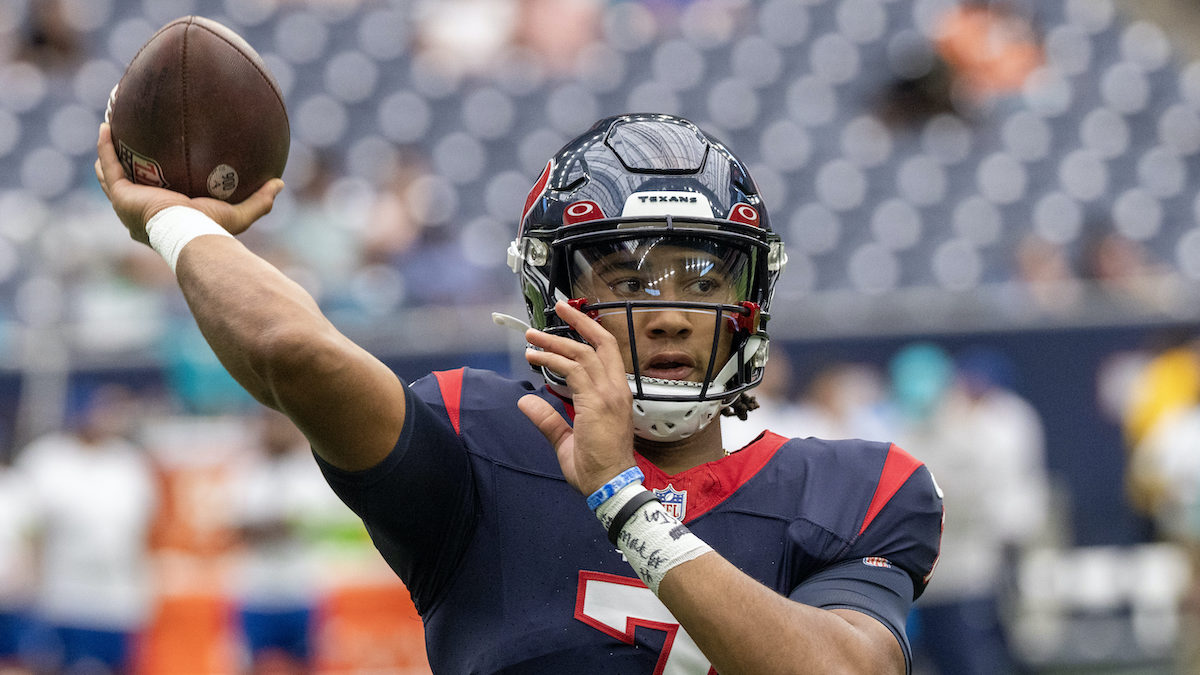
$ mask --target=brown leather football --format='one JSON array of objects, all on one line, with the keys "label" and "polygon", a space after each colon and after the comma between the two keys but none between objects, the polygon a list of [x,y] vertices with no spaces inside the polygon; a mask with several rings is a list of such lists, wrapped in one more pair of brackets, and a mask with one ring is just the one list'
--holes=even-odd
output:
[{"label": "brown leather football", "polygon": [[277,83],[256,51],[238,34],[218,22],[199,16],[187,16],[172,21],[155,33],[133,58],[109,101],[108,117],[115,146],[127,176],[134,182],[160,186],[194,197],[210,197],[236,203],[245,199],[270,178],[282,176],[289,152],[290,130],[286,107]]}]

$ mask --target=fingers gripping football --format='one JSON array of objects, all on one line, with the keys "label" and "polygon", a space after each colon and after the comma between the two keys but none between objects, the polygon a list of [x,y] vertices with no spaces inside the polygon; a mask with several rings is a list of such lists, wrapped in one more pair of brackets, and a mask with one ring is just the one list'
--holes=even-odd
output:
[{"label": "fingers gripping football", "polygon": [[98,156],[94,168],[100,186],[133,239],[143,243],[149,243],[144,226],[155,213],[170,206],[185,205],[202,211],[232,234],[239,234],[272,209],[274,200],[285,184],[279,179],[271,179],[244,201],[235,205],[212,198],[190,198],[180,193],[157,187],[135,184],[127,178],[112,143],[109,125],[101,124],[97,145]]},{"label": "fingers gripping football", "polygon": [[526,358],[532,365],[551,369],[564,377],[572,392],[575,415],[573,428],[560,417],[548,403],[536,397],[527,397],[521,401],[521,409],[542,432],[555,448],[565,477],[586,495],[633,464],[632,401],[618,344],[611,334],[593,319],[564,303],[556,304],[556,313],[590,344],[534,330],[527,331],[526,338],[536,349],[527,350]]},{"label": "fingers gripping football", "polygon": [[181,194],[162,189],[136,185],[127,179],[112,143],[109,124],[101,124],[99,133],[95,170],[100,186],[133,239],[143,243],[149,243],[144,226],[154,213],[173,205],[186,205],[189,199]]}]

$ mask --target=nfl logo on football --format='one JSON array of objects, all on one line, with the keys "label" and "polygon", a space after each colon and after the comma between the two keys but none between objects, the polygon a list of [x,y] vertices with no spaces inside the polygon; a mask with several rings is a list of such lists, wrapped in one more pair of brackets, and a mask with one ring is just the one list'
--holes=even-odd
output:
[{"label": "nfl logo on football", "polygon": [[674,489],[673,485],[669,484],[665,489],[654,489],[655,496],[656,496],[670,515],[678,520],[683,521],[685,512],[687,496],[687,491],[678,491]]},{"label": "nfl logo on football", "polygon": [[132,176],[135,183],[163,187],[170,187],[158,162],[131,149],[122,140],[117,147],[118,156],[128,176]]}]

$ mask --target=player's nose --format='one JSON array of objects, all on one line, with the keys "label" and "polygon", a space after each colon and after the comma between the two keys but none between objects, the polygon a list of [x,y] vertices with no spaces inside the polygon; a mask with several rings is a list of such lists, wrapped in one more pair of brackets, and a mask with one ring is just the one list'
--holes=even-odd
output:
[{"label": "player's nose", "polygon": [[693,333],[692,318],[688,312],[681,308],[657,308],[645,313],[643,328],[645,334],[652,337],[686,338]]}]

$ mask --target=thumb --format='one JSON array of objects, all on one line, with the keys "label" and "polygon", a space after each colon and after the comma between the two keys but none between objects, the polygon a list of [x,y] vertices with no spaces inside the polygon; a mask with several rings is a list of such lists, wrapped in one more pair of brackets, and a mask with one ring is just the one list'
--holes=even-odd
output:
[{"label": "thumb", "polygon": [[572,428],[550,403],[535,395],[529,394],[520,398],[517,404],[519,409],[539,430],[547,439],[556,450],[564,440],[573,433]]},{"label": "thumb", "polygon": [[238,234],[247,229],[257,220],[271,211],[273,207],[275,199],[284,187],[284,183],[281,179],[273,178],[268,181],[249,197],[242,202],[233,206],[234,216],[228,228],[232,234]]}]

